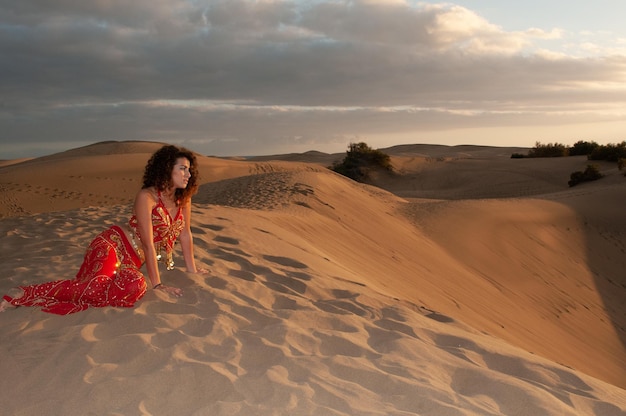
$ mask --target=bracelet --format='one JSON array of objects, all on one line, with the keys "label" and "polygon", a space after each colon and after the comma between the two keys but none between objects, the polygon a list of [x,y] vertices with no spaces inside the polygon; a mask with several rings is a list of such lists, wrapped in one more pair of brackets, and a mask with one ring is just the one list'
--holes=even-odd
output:
[{"label": "bracelet", "polygon": [[153,290],[154,290],[162,286],[162,283],[159,283],[153,286]]}]

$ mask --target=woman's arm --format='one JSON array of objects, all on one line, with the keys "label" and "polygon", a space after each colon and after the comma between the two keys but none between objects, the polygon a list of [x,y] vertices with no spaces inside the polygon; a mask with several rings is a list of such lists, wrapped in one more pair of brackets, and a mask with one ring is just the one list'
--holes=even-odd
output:
[{"label": "woman's arm", "polygon": [[208,273],[207,269],[197,268],[195,262],[193,239],[191,228],[191,200],[187,200],[182,207],[185,221],[185,225],[179,237],[187,271],[191,273]]},{"label": "woman's arm", "polygon": [[157,203],[156,198],[149,189],[142,189],[137,195],[135,201],[134,210],[137,220],[139,233],[141,237],[141,242],[145,257],[146,267],[152,288],[161,283],[160,275],[158,267],[156,250],[153,242],[152,211]]}]

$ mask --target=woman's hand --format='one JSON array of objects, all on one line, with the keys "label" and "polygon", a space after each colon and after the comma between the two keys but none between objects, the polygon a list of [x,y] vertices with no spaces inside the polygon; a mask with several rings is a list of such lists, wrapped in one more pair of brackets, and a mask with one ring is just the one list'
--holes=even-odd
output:
[{"label": "woman's hand", "polygon": [[154,289],[156,290],[160,290],[165,292],[173,296],[178,297],[182,297],[183,293],[182,289],[174,287],[168,286],[162,285],[164,284],[160,284]]}]

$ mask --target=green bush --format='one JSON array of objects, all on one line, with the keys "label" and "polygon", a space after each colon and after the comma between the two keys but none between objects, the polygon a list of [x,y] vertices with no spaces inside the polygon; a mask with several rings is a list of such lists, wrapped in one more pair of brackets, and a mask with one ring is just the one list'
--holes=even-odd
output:
[{"label": "green bush", "polygon": [[[620,158],[618,161],[618,168],[621,172],[626,166],[626,158]],[[624,176],[626,176],[626,172],[624,172]]]},{"label": "green bush", "polygon": [[383,169],[389,171],[393,170],[390,159],[390,156],[379,150],[370,148],[365,142],[358,143],[350,143],[345,157],[343,161],[334,163],[331,169],[336,172],[348,177],[359,182],[363,182],[369,179],[369,172],[373,169]]},{"label": "green bush", "polygon": [[604,176],[599,172],[598,166],[589,164],[584,171],[579,171],[573,172],[570,176],[570,180],[568,183],[569,186],[572,187],[582,182],[591,181],[599,179]]},{"label": "green bush", "polygon": [[541,144],[540,142],[536,142],[535,147],[530,150],[527,156],[532,158],[545,157],[559,157],[568,156],[568,149],[565,145],[557,143]]},{"label": "green bush", "polygon": [[[595,142],[579,141],[569,148],[557,143],[543,144],[536,142],[535,147],[530,150],[527,155],[516,153],[511,154],[511,159],[522,158],[553,157],[587,155],[587,160],[603,160],[611,162],[617,162],[619,170],[623,170],[626,165],[626,141],[616,144],[600,145]],[[568,183],[572,186],[584,181],[596,180],[602,177],[597,168],[593,165],[588,165],[587,169],[583,172],[581,171],[573,172]]]},{"label": "green bush", "polygon": [[569,148],[569,156],[590,155],[597,148],[599,147],[599,143],[594,142],[579,141]]},{"label": "green bush", "polygon": [[619,144],[612,144],[597,146],[588,157],[590,161],[591,160],[604,160],[614,162],[618,162],[620,158],[626,158],[626,141]]}]

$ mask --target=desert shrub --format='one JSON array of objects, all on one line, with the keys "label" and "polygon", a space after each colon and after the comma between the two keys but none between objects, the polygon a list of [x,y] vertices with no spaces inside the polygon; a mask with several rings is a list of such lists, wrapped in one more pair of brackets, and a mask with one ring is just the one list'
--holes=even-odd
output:
[{"label": "desert shrub", "polygon": [[582,141],[578,141],[572,146],[567,150],[570,156],[590,155],[599,145],[598,143],[591,141],[593,142]]},{"label": "desert shrub", "polygon": [[570,176],[570,180],[568,183],[569,186],[572,187],[582,182],[591,181],[599,179],[603,177],[596,165],[591,165],[591,164],[586,167],[585,171],[579,171],[573,172]]},{"label": "desert shrub", "polygon": [[[621,171],[626,169],[624,169],[626,166],[626,158],[620,158],[618,161],[618,169]],[[626,176],[626,170],[624,173],[624,176]]]},{"label": "desert shrub", "polygon": [[530,150],[527,156],[532,158],[547,157],[559,157],[568,156],[568,149],[565,145],[558,143],[541,144],[540,142],[536,142],[535,147]]},{"label": "desert shrub", "polygon": [[600,145],[595,148],[589,156],[588,155],[589,160],[604,160],[614,162],[618,162],[620,158],[626,158],[626,141],[621,142],[623,143],[616,144]]},{"label": "desert shrub", "polygon": [[358,143],[350,143],[345,157],[343,161],[334,163],[331,169],[336,172],[360,182],[366,181],[369,177],[369,172],[373,169],[383,169],[388,171],[392,171],[390,156],[379,150],[370,148],[365,142]]}]

